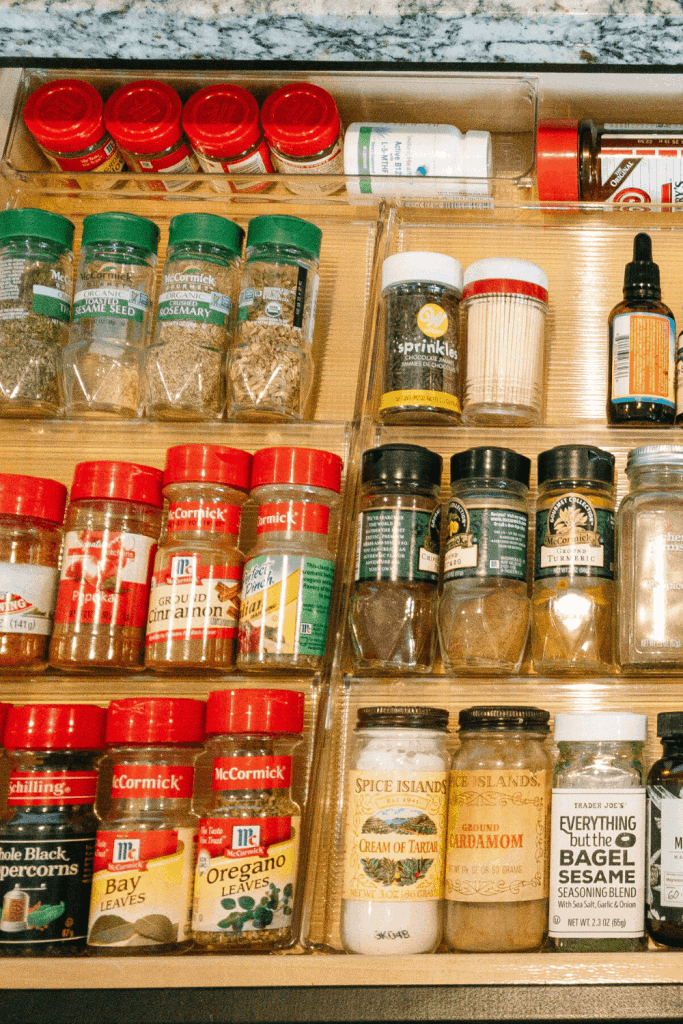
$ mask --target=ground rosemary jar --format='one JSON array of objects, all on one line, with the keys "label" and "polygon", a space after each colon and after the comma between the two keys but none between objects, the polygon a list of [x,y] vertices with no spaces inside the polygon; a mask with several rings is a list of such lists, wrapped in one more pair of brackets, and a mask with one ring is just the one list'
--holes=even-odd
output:
[{"label": "ground rosemary jar", "polygon": [[650,769],[647,781],[647,870],[646,874],[647,930],[656,943],[678,948],[683,947],[683,855],[681,841],[683,824],[683,712],[665,712],[657,715],[657,733],[662,742],[663,755]]},{"label": "ground rosemary jar", "polygon": [[247,952],[268,951],[291,946],[296,939],[292,918],[297,898],[296,888],[302,813],[289,792],[292,781],[292,754],[304,726],[304,694],[298,691],[267,689],[244,689],[212,692],[208,697],[206,722],[208,758],[212,759],[212,796],[200,819],[192,924],[193,938],[199,946],[222,952]]},{"label": "ground rosemary jar", "polygon": [[362,462],[362,494],[358,523],[358,541],[354,584],[349,604],[349,621],[354,653],[354,667],[360,671],[387,672],[427,672],[431,670],[436,640],[436,613],[438,593],[441,507],[438,500],[442,467],[441,457],[422,447],[405,444],[389,444],[364,451]]},{"label": "ground rosemary jar", "polygon": [[170,221],[168,254],[162,273],[154,340],[145,356],[146,408],[148,417],[159,419],[213,420],[222,417],[225,405],[225,355],[232,339],[233,311],[239,280],[239,262],[244,234],[242,229],[227,219],[211,214],[181,214]]},{"label": "ground rosemary jar", "polygon": [[68,338],[72,291],[72,248],[74,224],[60,215],[37,209],[14,209],[0,211],[0,416],[49,417],[59,415],[63,404],[62,379],[62,349]]},{"label": "ground rosemary jar", "polygon": [[244,557],[238,547],[242,503],[246,501],[250,484],[252,455],[237,449],[208,445],[184,445],[168,449],[163,481],[164,496],[169,502],[166,532],[156,556],[152,578],[145,645],[145,666],[158,671],[176,671],[183,669],[225,670],[234,666]]}]

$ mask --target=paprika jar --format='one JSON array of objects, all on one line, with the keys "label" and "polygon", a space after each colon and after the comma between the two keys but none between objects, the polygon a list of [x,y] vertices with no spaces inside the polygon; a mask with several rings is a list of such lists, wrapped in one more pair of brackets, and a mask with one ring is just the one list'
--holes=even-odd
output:
[{"label": "paprika jar", "polygon": [[54,667],[76,670],[99,669],[136,670],[141,666],[151,574],[162,515],[162,472],[156,468],[123,462],[97,461],[78,464],[75,469],[65,527],[65,537],[53,635],[49,651],[49,662]]},{"label": "paprika jar", "polygon": [[151,586],[145,645],[145,666],[158,671],[175,671],[182,669],[225,670],[234,666],[244,557],[238,548],[241,508],[248,496],[253,456],[241,450],[220,446],[193,444],[168,449],[162,491],[169,504],[166,531],[156,555]]},{"label": "paprika jar", "polygon": [[113,701],[107,710],[106,741],[109,747],[106,763],[112,774],[111,797],[97,833],[88,932],[88,949],[100,955],[138,955],[180,952],[189,946],[198,817],[191,810],[194,781],[194,763],[204,739],[205,702],[182,698],[132,698]]},{"label": "paprika jar", "polygon": [[[270,147],[275,169],[285,175],[344,175],[343,134],[340,119],[333,96],[315,84],[299,82],[281,87],[266,98],[261,111],[261,122]],[[321,180],[312,184],[299,182],[286,185],[291,193],[306,195],[327,195],[340,191],[345,185],[335,182],[328,184]]]}]

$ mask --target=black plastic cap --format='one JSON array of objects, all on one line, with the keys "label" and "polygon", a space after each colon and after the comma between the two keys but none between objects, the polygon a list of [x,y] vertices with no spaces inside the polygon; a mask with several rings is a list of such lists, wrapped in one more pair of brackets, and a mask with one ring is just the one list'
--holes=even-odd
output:
[{"label": "black plastic cap", "polygon": [[398,444],[389,444],[366,450],[362,458],[362,482],[377,485],[394,485],[411,484],[426,488],[439,487],[441,482],[442,466],[441,456],[419,445]]},{"label": "black plastic cap", "polygon": [[379,706],[358,709],[356,729],[377,728],[420,729],[434,731],[447,732],[449,714],[448,710],[428,707],[404,706],[395,707]]},{"label": "black plastic cap", "polygon": [[546,733],[550,730],[548,724],[550,716],[549,712],[535,707],[523,706],[477,706],[462,710],[459,714],[460,731],[529,731]]},{"label": "black plastic cap", "polygon": [[669,712],[659,713],[657,717],[657,733],[658,737],[664,738],[683,735],[683,711],[681,712]]},{"label": "black plastic cap", "polygon": [[599,482],[613,485],[615,473],[615,456],[609,452],[592,446],[580,445],[562,445],[540,453],[538,457],[538,485],[550,480],[569,480]]},{"label": "black plastic cap", "polygon": [[652,245],[650,236],[646,233],[642,232],[635,236],[633,246],[633,260],[625,266],[623,293],[625,299],[629,301],[641,298],[660,299],[661,295],[659,267],[652,260]]},{"label": "black plastic cap", "polygon": [[515,481],[528,488],[531,464],[528,458],[510,449],[495,447],[478,447],[455,453],[451,458],[450,465],[451,482],[473,477],[491,479],[502,479]]}]

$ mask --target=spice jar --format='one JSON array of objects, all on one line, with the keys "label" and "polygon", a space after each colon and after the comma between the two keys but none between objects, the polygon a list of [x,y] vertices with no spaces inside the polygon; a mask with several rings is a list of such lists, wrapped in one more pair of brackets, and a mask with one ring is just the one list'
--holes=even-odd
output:
[{"label": "spice jar", "polygon": [[515,673],[520,669],[529,630],[530,604],[527,592],[528,491],[530,460],[509,449],[492,447],[479,447],[454,454],[451,459],[451,499],[448,505],[448,521],[443,590],[438,613],[439,638],[444,668],[452,672]]},{"label": "spice jar", "polygon": [[458,261],[443,254],[427,252],[405,252],[392,255],[384,261],[382,275],[382,300],[384,316],[384,368],[379,414],[384,421],[395,423],[440,425],[459,422],[461,410],[463,358],[459,334],[459,305],[462,292],[462,267]]},{"label": "spice jar", "polygon": [[137,670],[141,666],[152,566],[161,525],[162,493],[162,472],[152,467],[122,462],[97,461],[78,464],[75,469],[65,527],[65,537],[53,635],[49,651],[49,663],[55,667],[77,670],[101,668]]},{"label": "spice jar", "polygon": [[555,715],[554,738],[560,749],[553,776],[551,831],[549,936],[552,949],[569,952],[630,952],[648,948],[645,933],[645,812],[646,808],[645,771],[641,755],[648,728],[646,714],[589,712]]},{"label": "spice jar", "polygon": [[51,165],[56,171],[117,173],[125,169],[125,163],[114,141],[105,128],[102,97],[90,83],[75,79],[59,79],[42,85],[30,95],[23,110],[26,125]]},{"label": "spice jar", "polygon": [[347,779],[344,868],[341,916],[341,941],[346,952],[375,955],[398,955],[435,952],[441,940],[443,912],[443,877],[445,852],[449,757],[446,748],[448,711],[429,707],[360,707]]},{"label": "spice jar", "polygon": [[651,766],[647,780],[647,848],[646,899],[647,907],[646,928],[652,939],[659,944],[677,948],[683,947],[683,903],[681,881],[683,811],[683,712],[665,712],[657,715],[657,734],[662,740],[663,756]]},{"label": "spice jar", "polygon": [[326,646],[329,608],[334,574],[334,558],[328,546],[330,506],[337,501],[341,485],[342,460],[336,454],[305,448],[280,447],[256,451],[252,469],[251,496],[258,504],[257,539],[245,562],[240,607],[237,666],[241,670],[271,670],[276,669],[315,670],[321,667]]},{"label": "spice jar", "polygon": [[[327,91],[313,84],[301,82],[283,86],[266,98],[261,111],[261,121],[276,170],[285,175],[344,175],[342,127],[334,99]],[[345,187],[339,183],[326,184],[323,179],[312,183],[286,183],[290,193],[313,196],[330,195]]]},{"label": "spice jar", "polygon": [[286,215],[269,215],[251,219],[248,229],[245,261],[242,269],[235,344],[229,357],[228,371],[230,415],[242,420],[286,421],[303,419],[313,379],[312,343],[317,299],[319,255],[322,232],[312,223]]},{"label": "spice jar", "polygon": [[168,449],[163,481],[163,493],[168,502],[166,534],[156,555],[150,595],[145,646],[145,666],[158,671],[176,671],[183,669],[225,670],[234,665],[244,557],[238,547],[241,510],[249,492],[252,456],[241,450],[219,446],[192,444]]},{"label": "spice jar", "polygon": [[103,213],[87,216],[83,223],[83,237],[76,284],[73,318],[68,345],[64,352],[64,377],[67,411],[78,416],[101,415],[134,418],[140,416],[143,410],[141,379],[144,353],[152,327],[152,303],[159,229],[152,221],[128,213]]},{"label": "spice jar", "polygon": [[198,818],[191,810],[194,779],[194,763],[204,739],[205,702],[182,698],[134,698],[113,701],[109,706],[106,719],[107,768],[112,774],[111,799],[97,831],[88,933],[88,950],[101,955],[136,955],[173,953],[189,947]]},{"label": "spice jar", "polygon": [[613,663],[615,585],[614,498],[614,455],[599,448],[581,445],[562,445],[539,454],[535,546],[535,570],[533,591],[532,654],[535,671],[542,673],[585,673],[610,671]]},{"label": "spice jar", "polygon": [[51,417],[59,414],[63,404],[62,381],[62,349],[68,337],[72,290],[72,248],[74,224],[60,215],[37,209],[8,209],[0,212],[0,416]]},{"label": "spice jar", "polygon": [[467,364],[463,420],[467,424],[502,426],[538,425],[542,409],[545,341],[545,322],[548,309],[548,281],[546,273],[532,262],[512,258],[487,258],[470,265],[464,273],[463,303],[467,324]]},{"label": "spice jar", "polygon": [[0,673],[37,672],[46,669],[49,640],[52,629],[58,582],[63,520],[67,496],[67,488],[54,480],[0,473]]},{"label": "spice jar", "polygon": [[431,670],[436,640],[436,611],[438,592],[441,508],[438,500],[442,467],[441,457],[422,447],[406,444],[389,444],[364,451],[362,462],[362,494],[358,522],[358,542],[354,584],[349,604],[349,622],[354,654],[354,666],[358,671],[427,672]]},{"label": "spice jar", "polygon": [[0,823],[0,898],[3,902],[0,923],[0,956],[60,956],[85,952],[97,819],[93,808],[97,785],[97,765],[104,743],[105,709],[85,704],[35,704],[9,708],[3,738],[12,766],[8,802],[9,818]]},{"label": "spice jar", "polygon": [[192,937],[198,946],[222,952],[254,952],[281,949],[293,945],[297,938],[292,913],[298,903],[297,880],[302,811],[291,795],[293,752],[304,726],[304,694],[297,691],[269,689],[213,691],[208,697],[206,718],[207,756],[212,762],[212,796],[200,819],[192,924]]},{"label": "spice jar", "polygon": [[168,251],[162,274],[154,340],[145,355],[146,409],[148,416],[159,419],[212,420],[221,418],[225,405],[225,371],[226,353],[232,338],[234,308],[239,282],[239,263],[244,231],[229,220],[212,214],[199,213],[178,215],[170,221]]},{"label": "spice jar", "polygon": [[453,759],[450,781],[445,886],[446,903],[445,940],[452,951],[475,952],[512,952],[538,949],[545,939],[548,925],[548,874],[551,774],[551,760],[545,745],[550,713],[534,707],[494,707],[473,707],[459,712],[460,746]]}]

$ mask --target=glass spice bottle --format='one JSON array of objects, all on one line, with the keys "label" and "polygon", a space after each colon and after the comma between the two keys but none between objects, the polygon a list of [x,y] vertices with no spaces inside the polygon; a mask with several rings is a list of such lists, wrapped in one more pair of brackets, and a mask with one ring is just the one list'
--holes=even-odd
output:
[{"label": "glass spice bottle", "polygon": [[66,486],[53,480],[9,474],[0,474],[0,673],[39,672],[45,669],[57,593],[64,513],[67,496]]},{"label": "glass spice bottle", "polygon": [[77,671],[91,669],[138,670],[142,661],[151,574],[162,515],[162,471],[152,467],[122,462],[97,461],[78,464],[75,468],[65,526],[65,536],[53,634],[49,650],[49,661],[52,666]]},{"label": "glass spice bottle", "polygon": [[252,471],[251,496],[258,504],[257,539],[245,562],[240,607],[237,668],[244,671],[316,670],[321,667],[325,653],[329,610],[334,574],[334,558],[328,547],[330,508],[337,501],[341,485],[342,459],[335,454],[314,449],[282,447],[259,450],[255,453]]},{"label": "glass spice bottle", "polygon": [[585,445],[562,445],[539,454],[535,547],[535,573],[532,602],[532,655],[535,670],[540,673],[583,673],[609,671],[613,664],[615,582],[614,503],[614,456],[608,451]]},{"label": "glass spice bottle", "polygon": [[141,379],[145,350],[152,327],[152,303],[159,229],[151,220],[126,213],[101,213],[84,218],[82,244],[77,276],[72,325],[63,358],[67,413],[78,416],[107,416],[137,418],[143,413],[143,397]]},{"label": "glass spice bottle", "polygon": [[269,689],[243,689],[211,692],[207,704],[206,727],[207,736],[206,753],[212,764],[212,795],[200,818],[192,923],[192,937],[198,946],[218,952],[258,952],[287,948],[297,941],[292,912],[298,903],[297,878],[301,829],[301,809],[291,796],[293,753],[304,727],[304,694],[298,691]]},{"label": "glass spice bottle", "polygon": [[[261,112],[261,122],[271,150],[272,160],[276,170],[285,175],[344,175],[342,127],[334,99],[327,91],[313,84],[300,82],[287,85],[276,90],[264,101]],[[344,189],[343,183],[326,183],[320,179],[314,183],[288,182],[286,187],[295,194],[314,196],[329,195]]]},{"label": "glass spice bottle", "polygon": [[540,949],[548,928],[548,884],[550,800],[552,776],[550,755],[546,747],[549,712],[533,707],[477,707],[459,712],[460,748],[454,755],[451,770],[445,884],[446,905],[445,938],[451,952],[514,952]]},{"label": "glass spice bottle", "polygon": [[152,578],[145,645],[145,666],[156,671],[176,672],[182,669],[228,670],[235,662],[239,608],[244,556],[238,548],[241,508],[247,498],[250,484],[252,456],[241,450],[219,446],[192,444],[168,449],[163,480],[163,492],[168,504],[166,533],[156,554]]},{"label": "glass spice bottle", "polygon": [[425,448],[407,444],[389,444],[367,450],[362,457],[362,495],[358,520],[358,540],[355,576],[349,607],[349,623],[353,647],[354,668],[359,671],[403,673],[431,671],[436,641],[436,614],[438,593],[441,507],[438,500],[442,468],[441,457]]},{"label": "glass spice bottle", "polygon": [[632,713],[593,712],[555,715],[554,738],[559,747],[559,756],[554,768],[551,817],[549,936],[551,948],[561,952],[630,952],[646,949],[645,921],[646,773],[642,758],[647,731],[647,716]]},{"label": "glass spice bottle", "polygon": [[96,831],[99,823],[93,808],[97,786],[97,764],[104,745],[105,709],[90,704],[31,704],[8,710],[3,740],[12,766],[8,803],[9,817],[0,824],[0,861],[5,867],[0,885],[2,912],[0,923],[0,956],[58,956],[82,954],[85,950]]},{"label": "glass spice bottle", "polygon": [[204,739],[205,702],[182,698],[133,698],[111,701],[107,712],[106,739],[109,748],[106,765],[112,776],[111,797],[97,833],[88,932],[88,951],[103,955],[128,956],[179,952],[189,947],[198,818],[191,808],[194,780],[194,763]]},{"label": "glass spice bottle", "polygon": [[677,948],[683,947],[683,853],[681,846],[683,826],[683,712],[661,712],[657,717],[657,734],[661,739],[664,755],[651,766],[647,780],[647,813],[646,928],[651,938],[659,944]]},{"label": "glass spice bottle", "polygon": [[225,373],[226,353],[232,338],[235,305],[239,280],[239,262],[244,234],[242,229],[225,218],[210,213],[176,215],[170,222],[168,252],[162,273],[154,339],[145,356],[146,413],[153,419],[215,420],[221,418],[225,407]]},{"label": "glass spice bottle", "polygon": [[317,297],[319,256],[322,233],[314,224],[289,215],[269,215],[252,219],[248,226],[245,260],[242,268],[235,342],[228,360],[229,416],[236,419],[274,421],[301,420],[304,416],[314,374],[312,347]]},{"label": "glass spice bottle", "polygon": [[53,417],[59,415],[63,407],[62,372],[62,349],[68,338],[71,311],[74,225],[62,215],[36,209],[13,209],[0,211],[0,417]]}]

